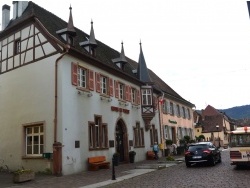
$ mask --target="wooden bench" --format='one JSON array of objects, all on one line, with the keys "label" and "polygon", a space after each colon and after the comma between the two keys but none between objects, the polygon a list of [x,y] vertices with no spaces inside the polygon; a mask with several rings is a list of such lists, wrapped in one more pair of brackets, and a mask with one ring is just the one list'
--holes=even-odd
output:
[{"label": "wooden bench", "polygon": [[155,153],[152,151],[147,151],[146,155],[146,159],[149,160],[154,160],[155,158]]},{"label": "wooden bench", "polygon": [[99,169],[100,168],[102,168],[109,169],[110,165],[110,162],[106,161],[106,157],[104,156],[96,156],[94,157],[89,157],[88,160],[88,167],[89,171],[95,171]]}]

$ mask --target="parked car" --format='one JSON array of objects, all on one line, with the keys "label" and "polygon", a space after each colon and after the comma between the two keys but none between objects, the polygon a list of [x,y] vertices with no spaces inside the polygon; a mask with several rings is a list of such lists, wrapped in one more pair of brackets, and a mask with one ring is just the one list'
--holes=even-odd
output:
[{"label": "parked car", "polygon": [[189,167],[190,167],[192,163],[207,163],[212,166],[213,166],[217,163],[220,163],[221,161],[221,153],[220,151],[213,143],[209,142],[200,142],[196,143],[193,143],[189,145],[187,150],[185,153],[185,158],[186,166]]}]

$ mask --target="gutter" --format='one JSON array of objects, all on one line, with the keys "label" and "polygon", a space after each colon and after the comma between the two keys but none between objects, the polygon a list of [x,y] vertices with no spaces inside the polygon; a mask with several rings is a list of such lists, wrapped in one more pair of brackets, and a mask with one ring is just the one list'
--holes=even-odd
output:
[{"label": "gutter", "polygon": [[61,60],[63,56],[66,56],[64,55],[68,54],[70,47],[71,46],[67,44],[66,46],[65,44],[64,50],[65,48],[65,52],[58,57],[55,62],[55,97],[54,114],[54,143],[58,142],[57,141],[57,115],[58,111],[57,113],[58,99],[58,68],[59,60]]}]

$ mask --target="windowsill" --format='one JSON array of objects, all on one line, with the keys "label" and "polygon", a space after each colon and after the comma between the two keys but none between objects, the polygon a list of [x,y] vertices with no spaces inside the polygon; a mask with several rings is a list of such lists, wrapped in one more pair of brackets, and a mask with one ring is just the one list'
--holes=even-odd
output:
[{"label": "windowsill", "polygon": [[22,156],[22,159],[45,159],[41,156]]},{"label": "windowsill", "polygon": [[78,90],[78,94],[81,95],[85,95],[89,97],[91,97],[93,95],[90,91],[85,88],[77,87],[76,89]]},{"label": "windowsill", "polygon": [[128,106],[129,105],[127,101],[118,99],[119,103],[119,105]]},{"label": "windowsill", "polygon": [[105,100],[109,102],[113,101],[111,100],[113,99],[109,96],[104,94],[100,94],[100,98],[101,100]]},{"label": "windowsill", "polygon": [[138,104],[133,104],[132,102],[132,108],[140,109],[140,105]]}]

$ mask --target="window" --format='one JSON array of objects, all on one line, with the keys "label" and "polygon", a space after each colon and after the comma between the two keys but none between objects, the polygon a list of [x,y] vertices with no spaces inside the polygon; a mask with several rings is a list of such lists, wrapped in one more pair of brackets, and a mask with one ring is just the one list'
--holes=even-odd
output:
[{"label": "window", "polygon": [[87,72],[86,69],[82,68],[83,67],[78,67],[78,73],[77,78],[78,86],[84,88],[88,87],[87,86],[86,81],[87,76]]},{"label": "window", "polygon": [[19,39],[15,41],[14,46],[14,54],[16,55],[20,53],[21,51],[21,40]]},{"label": "window", "polygon": [[131,101],[132,103],[136,103],[137,95],[136,94],[137,92],[135,88],[131,88]]},{"label": "window", "polygon": [[190,119],[191,119],[190,110],[191,109],[187,109],[187,118]]},{"label": "window", "polygon": [[25,131],[25,141],[26,155],[29,156],[40,156],[43,154],[44,150],[44,129],[42,124],[37,124],[39,125],[27,126],[24,127]]},{"label": "window", "polygon": [[182,115],[184,116],[181,116],[185,119],[186,118],[185,109],[186,108],[182,107]]},{"label": "window", "polygon": [[174,115],[174,111],[173,104],[174,103],[170,102],[170,114],[173,115]]},{"label": "window", "polygon": [[101,116],[95,116],[95,121],[93,122],[89,122],[89,148],[92,149],[99,149],[108,148],[108,133],[107,124],[103,123],[102,124],[102,120]]},{"label": "window", "polygon": [[119,94],[119,99],[124,100],[125,98],[125,85],[121,83],[120,82],[118,86]]},{"label": "window", "polygon": [[142,89],[142,105],[152,105],[152,92],[151,88],[149,89]]},{"label": "window", "polygon": [[177,107],[177,116],[180,117],[180,107],[177,103],[176,109]]},{"label": "window", "polygon": [[100,80],[101,84],[100,82],[101,86],[101,94],[103,94],[107,95],[108,93],[108,78],[104,76],[101,75],[100,78]]},{"label": "window", "polygon": [[71,66],[72,76],[71,80],[73,85],[78,87],[78,89],[87,90],[94,90],[94,72],[92,70],[84,68],[85,67],[80,66],[76,63],[72,62]]},{"label": "window", "polygon": [[152,125],[152,128],[150,130],[150,139],[151,145],[154,145],[155,142],[159,143],[158,142],[158,132],[156,128],[155,129],[155,125]]},{"label": "window", "polygon": [[145,143],[144,145],[144,132],[142,127],[141,129],[139,122],[137,122],[136,125],[136,127],[134,127],[134,147],[144,147]]},{"label": "window", "polygon": [[164,128],[165,139],[169,139],[169,126],[167,125],[165,125]]}]

